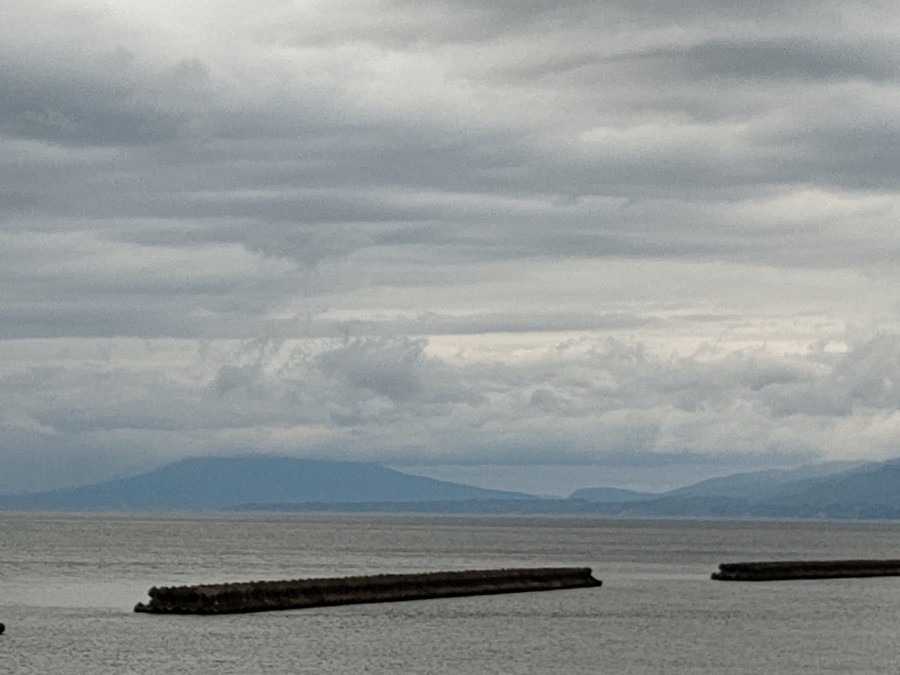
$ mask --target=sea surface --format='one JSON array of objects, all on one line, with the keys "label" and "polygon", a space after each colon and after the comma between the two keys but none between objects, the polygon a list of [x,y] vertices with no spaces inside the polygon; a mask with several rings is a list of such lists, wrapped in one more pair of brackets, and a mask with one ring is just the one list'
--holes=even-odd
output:
[{"label": "sea surface", "polygon": [[[323,674],[645,674],[900,673],[900,578],[754,583],[718,583],[708,578],[719,562],[765,559],[900,557],[900,523],[637,521],[572,519],[270,515],[0,514],[0,621],[8,627],[0,639],[0,673],[103,675],[186,673],[199,674],[308,673]],[[422,571],[552,565],[592,567],[603,588],[365,605],[213,617],[134,614],[133,607],[155,585]]]}]

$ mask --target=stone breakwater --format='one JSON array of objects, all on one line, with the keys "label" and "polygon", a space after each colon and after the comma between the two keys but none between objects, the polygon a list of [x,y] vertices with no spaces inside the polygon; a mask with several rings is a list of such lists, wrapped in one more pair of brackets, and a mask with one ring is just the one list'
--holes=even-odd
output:
[{"label": "stone breakwater", "polygon": [[334,605],[400,601],[491,594],[557,590],[600,586],[602,582],[593,577],[590,568],[535,568],[382,575],[335,578],[320,578],[274,581],[263,581],[152,588],[148,592],[150,602],[136,604],[135,612],[173,614],[212,614],[253,612],[296,609]]},{"label": "stone breakwater", "polygon": [[712,579],[724,581],[763,581],[887,576],[900,576],[900,560],[825,560],[821,561],[782,561],[723,563],[719,565],[719,570],[711,574]]}]

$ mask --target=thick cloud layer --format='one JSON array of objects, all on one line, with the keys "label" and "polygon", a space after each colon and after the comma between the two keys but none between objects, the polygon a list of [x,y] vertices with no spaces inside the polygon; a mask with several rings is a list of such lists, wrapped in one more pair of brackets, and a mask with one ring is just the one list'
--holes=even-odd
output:
[{"label": "thick cloud layer", "polygon": [[0,44],[0,414],[0,490],[28,489],[115,474],[191,454],[255,450],[423,465],[566,465],[647,467],[647,485],[656,466],[739,466],[898,454],[893,364],[897,359],[898,181],[900,161],[900,12],[889,2],[527,2],[381,0],[371,3],[264,0],[251,6],[222,2],[99,3],[92,0],[37,1],[4,5]]}]

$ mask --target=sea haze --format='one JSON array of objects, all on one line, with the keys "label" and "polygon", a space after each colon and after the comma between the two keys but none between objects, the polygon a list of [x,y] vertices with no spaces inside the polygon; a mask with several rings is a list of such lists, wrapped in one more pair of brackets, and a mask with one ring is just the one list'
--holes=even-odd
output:
[{"label": "sea haze", "polygon": [[582,488],[566,499],[541,498],[519,492],[493,490],[406,474],[374,463],[342,462],[255,455],[234,457],[187,459],[135,476],[92,485],[30,494],[0,496],[0,510],[125,510],[196,511],[215,509],[270,512],[396,513],[562,515],[622,517],[654,517],[900,519],[900,460],[877,463],[830,462],[787,470],[771,470],[728,475],[662,493],[643,493],[607,487]]}]

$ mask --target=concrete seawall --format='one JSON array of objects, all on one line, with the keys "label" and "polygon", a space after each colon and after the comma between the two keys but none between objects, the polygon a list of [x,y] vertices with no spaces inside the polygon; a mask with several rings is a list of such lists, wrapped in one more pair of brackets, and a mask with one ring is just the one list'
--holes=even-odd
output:
[{"label": "concrete seawall", "polygon": [[900,576],[900,560],[824,560],[820,561],[782,561],[723,563],[719,565],[719,569],[711,575],[712,579],[724,581],[763,581],[889,576]]},{"label": "concrete seawall", "polygon": [[173,587],[151,588],[148,593],[150,601],[135,605],[135,612],[173,614],[221,614],[296,609],[333,605],[400,601],[491,594],[557,590],[600,586],[602,582],[593,577],[590,568],[536,568],[405,574],[289,580],[285,581],[260,581]]}]

